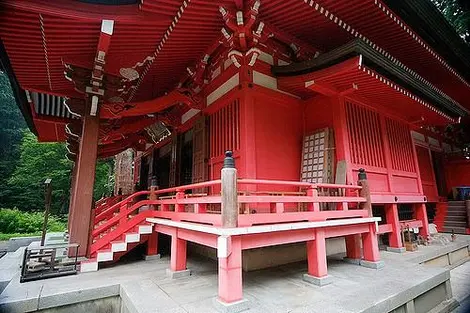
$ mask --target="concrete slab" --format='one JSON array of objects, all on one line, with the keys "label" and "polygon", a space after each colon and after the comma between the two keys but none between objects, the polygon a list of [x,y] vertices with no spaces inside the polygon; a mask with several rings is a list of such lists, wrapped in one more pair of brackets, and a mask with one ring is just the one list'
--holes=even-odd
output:
[{"label": "concrete slab", "polygon": [[[306,261],[263,270],[243,273],[244,299],[249,300],[249,313],[273,312],[314,313],[343,312],[347,313],[364,312],[386,312],[410,301],[431,288],[436,288],[440,292],[451,274],[448,269],[416,264],[410,260],[417,258],[408,253],[400,254],[382,251],[381,255],[387,265],[379,271],[343,262],[343,255],[336,255],[328,258],[328,272],[334,279],[331,284],[318,288],[303,280],[303,274],[307,272]],[[97,272],[87,273],[20,284],[18,272],[0,296],[0,312],[24,312],[50,307],[54,305],[93,300],[100,296],[120,296],[129,313],[172,312],[195,312],[214,313],[218,312],[213,299],[217,297],[217,262],[195,257],[188,257],[188,266],[192,271],[192,275],[178,279],[171,279],[166,273],[170,261],[167,256],[160,259],[127,263],[120,263],[116,266],[101,269]],[[465,300],[470,288],[470,262],[452,270],[452,286],[456,299]],[[451,303],[444,307],[451,308]]]},{"label": "concrete slab", "polygon": [[383,268],[385,264],[384,263],[383,261],[379,261],[375,262],[365,260],[361,260],[360,263],[361,266],[373,269],[379,269]]},{"label": "concrete slab", "polygon": [[169,269],[167,269],[167,275],[172,279],[176,279],[190,276],[191,274],[191,270],[189,269],[178,271],[173,271]]},{"label": "concrete slab", "polygon": [[159,254],[155,254],[157,255],[144,255],[144,260],[148,261],[152,260],[156,260],[161,258],[161,255]]},{"label": "concrete slab", "polygon": [[214,298],[214,305],[217,311],[224,313],[236,313],[245,311],[249,309],[249,301],[245,299],[235,302],[228,304],[221,301],[217,298]]},{"label": "concrete slab", "polygon": [[320,277],[316,277],[308,274],[304,274],[303,276],[303,280],[314,285],[321,287],[329,284],[332,283],[333,280],[331,276]]},{"label": "concrete slab", "polygon": [[406,248],[404,247],[397,248],[395,247],[386,247],[386,250],[389,252],[402,253],[406,252]]}]

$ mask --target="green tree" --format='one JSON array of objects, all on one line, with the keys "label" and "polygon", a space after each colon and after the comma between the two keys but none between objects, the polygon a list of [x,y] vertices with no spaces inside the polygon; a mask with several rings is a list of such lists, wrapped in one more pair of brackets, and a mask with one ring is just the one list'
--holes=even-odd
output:
[{"label": "green tree", "polygon": [[466,42],[470,44],[470,2],[466,0],[432,0],[437,7],[442,13],[451,25],[453,25],[457,32]]},{"label": "green tree", "polygon": [[10,200],[10,207],[15,206],[21,210],[32,211],[43,210],[44,206],[44,191],[43,183],[47,178],[51,178],[53,190],[52,195],[52,212],[57,213],[61,213],[65,212],[70,189],[70,176],[73,163],[65,158],[66,152],[65,145],[60,143],[39,143],[34,135],[30,131],[25,131],[21,142],[19,160],[17,166],[8,181],[8,187],[11,191]]},{"label": "green tree", "polygon": [[16,104],[7,75],[0,71],[0,156],[0,187],[0,207],[6,207],[9,201],[9,197],[11,193],[9,189],[4,187],[7,185],[7,181],[15,169],[18,160],[19,148],[23,132],[26,128],[26,125],[22,116]]},{"label": "green tree", "polygon": [[[66,149],[64,143],[39,143],[34,135],[30,131],[25,131],[21,144],[18,164],[10,178],[8,179],[7,188],[10,192],[10,196],[9,207],[16,207],[21,210],[26,211],[34,211],[43,210],[44,206],[44,195],[43,182],[48,178],[52,178],[52,212],[56,214],[66,213],[68,209],[70,193],[71,173],[73,162],[66,159]],[[104,161],[98,161],[96,168],[94,195],[95,201],[104,195],[109,195],[112,188],[110,184],[110,177],[112,174],[112,161],[106,160]]]}]

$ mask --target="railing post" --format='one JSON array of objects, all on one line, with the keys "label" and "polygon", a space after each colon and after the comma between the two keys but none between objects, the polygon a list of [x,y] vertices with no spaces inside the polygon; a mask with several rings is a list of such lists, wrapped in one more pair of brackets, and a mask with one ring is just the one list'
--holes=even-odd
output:
[{"label": "railing post", "polygon": [[362,197],[366,199],[366,201],[360,204],[360,208],[368,211],[370,217],[372,217],[373,216],[371,199],[369,183],[368,184],[367,176],[365,171],[362,167],[360,170],[359,168],[358,179],[358,185],[362,187],[360,191],[360,197]]},{"label": "railing post", "polygon": [[232,151],[226,151],[225,156],[224,163],[223,167],[221,171],[221,207],[222,227],[238,227],[238,214],[237,183],[237,170],[236,170]]},{"label": "railing post", "polygon": [[311,211],[318,212],[320,211],[320,206],[318,200],[318,190],[313,186],[309,186],[306,192],[306,195],[309,197],[314,197],[315,199],[314,201],[310,202],[307,203],[307,211]]},{"label": "railing post", "polygon": [[179,199],[183,199],[184,197],[184,191],[177,191],[175,197],[176,204],[175,205],[175,212],[184,212],[185,210],[185,205],[183,204],[177,203]]},{"label": "railing post", "polygon": [[[149,196],[149,200],[157,200],[156,190],[158,190],[158,185],[156,176],[152,176],[150,190]],[[152,204],[150,206],[151,211],[152,210],[156,210],[156,205]]]}]

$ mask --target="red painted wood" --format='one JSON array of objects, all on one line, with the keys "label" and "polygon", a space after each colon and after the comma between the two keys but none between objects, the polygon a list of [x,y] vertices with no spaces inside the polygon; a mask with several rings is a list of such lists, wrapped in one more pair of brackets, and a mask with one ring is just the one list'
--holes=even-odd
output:
[{"label": "red painted wood", "polygon": [[171,240],[171,247],[170,258],[171,256],[170,265],[170,269],[173,271],[179,271],[186,270],[187,250],[187,244],[186,240],[180,239],[178,235],[179,230],[176,230],[174,235],[172,235]]},{"label": "red painted wood", "polygon": [[[385,207],[386,220],[387,224],[391,226],[391,230],[389,234],[389,246],[395,248],[399,248],[403,247],[403,244],[401,234],[401,227],[398,216],[398,209],[396,204],[386,204]],[[380,225],[379,226],[379,233],[380,231]]]},{"label": "red painted wood", "polygon": [[361,236],[357,234],[353,234],[355,235],[351,235],[345,236],[346,254],[347,258],[354,259],[361,259],[362,257],[361,242]]},{"label": "red painted wood", "polygon": [[268,235],[264,233],[260,234],[254,234],[246,235],[242,236],[242,250],[271,246],[276,245],[293,243],[314,240],[316,235],[312,229],[305,229],[303,230],[298,230],[277,232],[273,232]]},{"label": "red painted wood", "polygon": [[227,303],[232,303],[243,299],[242,283],[242,240],[240,236],[231,236],[231,254],[226,258],[218,258],[218,296],[220,301]]},{"label": "red painted wood", "polygon": [[375,229],[375,225],[370,223],[369,228],[369,232],[366,232],[362,234],[363,251],[363,256],[364,260],[374,262],[376,262],[380,260],[380,256],[377,239],[377,235]]},{"label": "red painted wood", "polygon": [[320,278],[327,276],[327,269],[326,250],[325,231],[322,229],[315,229],[315,240],[307,241],[307,252],[308,270],[308,274],[312,276]]}]

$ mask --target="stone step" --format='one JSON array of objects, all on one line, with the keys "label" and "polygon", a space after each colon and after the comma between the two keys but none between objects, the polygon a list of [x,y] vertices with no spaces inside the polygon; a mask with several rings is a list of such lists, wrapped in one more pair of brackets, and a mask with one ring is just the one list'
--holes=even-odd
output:
[{"label": "stone step", "polygon": [[466,234],[466,228],[464,227],[445,227],[444,226],[443,231],[447,233],[452,233],[452,229],[456,234]]},{"label": "stone step", "polygon": [[91,259],[84,261],[80,262],[80,272],[82,273],[89,272],[93,272],[98,270],[98,261],[95,259]]},{"label": "stone step", "polygon": [[444,224],[445,227],[463,227],[465,228],[467,224],[466,221],[459,222],[453,221],[448,221],[446,220]]},{"label": "stone step", "polygon": [[452,216],[447,216],[445,220],[445,221],[454,222],[454,221],[457,222],[466,222],[466,216],[462,215],[450,215]]},{"label": "stone step", "polygon": [[449,206],[454,205],[461,206],[465,206],[465,201],[456,200],[454,201],[453,199],[452,201],[448,201],[448,204]]},{"label": "stone step", "polygon": [[467,215],[465,211],[448,211],[447,214],[447,216],[465,216]]}]

